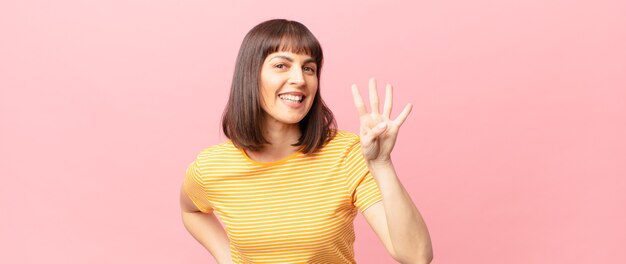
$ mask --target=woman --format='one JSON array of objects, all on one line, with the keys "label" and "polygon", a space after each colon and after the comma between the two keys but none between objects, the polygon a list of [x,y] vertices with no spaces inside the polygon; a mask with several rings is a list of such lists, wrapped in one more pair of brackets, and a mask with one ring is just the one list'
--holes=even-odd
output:
[{"label": "woman", "polygon": [[[222,119],[223,132],[230,140],[203,150],[188,168],[181,192],[181,203],[183,223],[187,229],[214,257],[220,263],[354,263],[353,243],[355,239],[353,221],[357,211],[361,212],[393,258],[402,263],[428,263],[433,259],[430,238],[422,217],[397,177],[390,157],[399,129],[411,110],[409,104],[395,120],[390,119],[392,86],[387,86],[383,112],[379,114],[375,80],[369,80],[371,112],[367,112],[356,85],[352,87],[354,101],[360,116],[361,126],[360,136],[337,130],[332,113],[325,105],[320,94],[319,81],[323,58],[322,50],[318,41],[304,25],[294,21],[270,20],[257,25],[246,36],[239,51],[229,100]],[[225,231],[217,218],[216,214],[226,227]]]}]

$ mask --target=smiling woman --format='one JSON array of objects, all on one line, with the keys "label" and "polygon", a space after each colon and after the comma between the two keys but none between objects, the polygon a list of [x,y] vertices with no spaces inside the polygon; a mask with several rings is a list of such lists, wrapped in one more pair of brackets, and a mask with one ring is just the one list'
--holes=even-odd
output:
[{"label": "smiling woman", "polygon": [[[284,86],[282,90],[276,92],[291,92],[296,91],[306,93],[304,97],[308,104],[304,112],[308,114],[301,118],[299,129],[302,133],[296,144],[303,147],[301,151],[308,153],[324,145],[332,137],[336,127],[335,119],[321,97],[319,90],[319,81],[323,60],[323,54],[321,46],[313,34],[303,25],[295,21],[277,20],[270,20],[256,26],[247,34],[243,41],[237,58],[230,95],[222,120],[223,131],[233,142],[238,147],[250,150],[259,150],[262,145],[268,143],[266,135],[262,130],[267,114],[264,108],[274,104],[276,94],[267,95],[267,89],[279,89]],[[291,88],[286,86],[290,82]],[[267,100],[270,95],[272,99]]]},{"label": "smiling woman", "polygon": [[274,126],[281,124],[288,126],[294,126],[294,129],[298,129],[298,123],[305,117],[312,105],[316,94],[317,94],[318,80],[315,70],[317,67],[313,58],[307,55],[297,54],[285,51],[270,54],[264,62],[261,71],[261,82],[260,86],[262,100],[261,105],[265,113],[264,118],[267,122],[272,122]]},{"label": "smiling woman", "polygon": [[[403,263],[428,263],[432,258],[431,242],[426,226],[420,214],[396,176],[390,157],[399,129],[411,110],[410,104],[395,120],[390,119],[392,89],[388,85],[383,114],[379,113],[375,82],[370,80],[370,100],[373,112],[367,114],[358,90],[353,86],[354,100],[361,119],[361,136],[337,130],[333,115],[321,98],[319,83],[323,54],[319,43],[305,26],[295,21],[269,20],[256,26],[244,38],[238,57],[229,100],[222,119],[223,131],[230,140],[203,150],[187,169],[180,196],[183,222],[188,231],[221,263],[354,263],[354,235],[353,221],[358,212],[362,213],[392,257]],[[223,221],[226,229],[221,226],[217,217]]]}]

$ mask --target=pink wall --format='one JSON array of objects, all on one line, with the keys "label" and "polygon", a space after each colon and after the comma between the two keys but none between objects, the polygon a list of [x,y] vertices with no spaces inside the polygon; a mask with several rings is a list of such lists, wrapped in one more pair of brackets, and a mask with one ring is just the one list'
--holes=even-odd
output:
[{"label": "pink wall", "polygon": [[[349,84],[355,82],[364,88],[370,75],[395,85],[397,106],[411,102],[416,106],[402,130],[394,155],[400,176],[428,223],[434,244],[436,263],[626,263],[626,98],[626,1],[528,1],[405,1],[383,4],[378,1],[292,2],[130,1],[24,0],[0,2],[0,263],[213,263],[211,257],[185,232],[179,217],[177,196],[184,170],[201,149],[225,139],[219,133],[219,118],[226,99],[237,49],[245,33],[254,25],[269,18],[284,17],[304,22],[321,40],[327,57],[322,80],[322,91],[344,130],[357,131],[357,120],[351,101]],[[390,258],[362,218],[357,218],[357,254],[359,263],[389,263]]]}]

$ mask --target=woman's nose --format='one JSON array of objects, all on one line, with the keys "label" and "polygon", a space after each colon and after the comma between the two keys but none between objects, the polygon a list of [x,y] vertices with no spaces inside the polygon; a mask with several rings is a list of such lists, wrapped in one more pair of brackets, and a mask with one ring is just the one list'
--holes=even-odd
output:
[{"label": "woman's nose", "polygon": [[301,85],[305,82],[302,69],[298,67],[293,67],[291,70],[290,74],[290,78],[289,82],[292,84],[297,85]]}]

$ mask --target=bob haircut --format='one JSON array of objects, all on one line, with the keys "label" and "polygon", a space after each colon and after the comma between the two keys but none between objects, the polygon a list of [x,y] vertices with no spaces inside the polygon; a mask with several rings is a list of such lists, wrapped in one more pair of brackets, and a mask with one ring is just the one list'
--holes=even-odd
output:
[{"label": "bob haircut", "polygon": [[260,71],[265,58],[272,53],[282,51],[287,51],[299,54],[305,54],[314,58],[317,68],[318,87],[311,108],[303,119],[299,123],[301,138],[292,146],[301,146],[300,150],[304,153],[311,153],[321,148],[336,135],[336,122],[332,113],[321,98],[319,82],[323,59],[322,49],[318,41],[310,31],[302,23],[281,19],[275,19],[261,23],[250,30],[243,40],[237,58],[229,98],[222,117],[222,128],[225,135],[239,148],[256,151],[261,149],[263,144],[270,143],[263,137],[264,111],[261,107],[260,88]]}]

